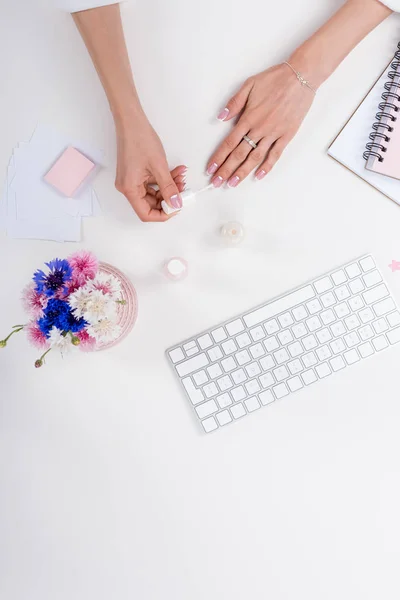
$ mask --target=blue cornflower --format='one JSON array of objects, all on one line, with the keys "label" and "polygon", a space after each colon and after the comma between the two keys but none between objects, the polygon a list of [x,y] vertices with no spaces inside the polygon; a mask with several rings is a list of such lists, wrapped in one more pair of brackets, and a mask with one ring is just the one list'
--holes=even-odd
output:
[{"label": "blue cornflower", "polygon": [[50,299],[46,307],[43,311],[44,316],[37,321],[39,328],[47,338],[52,328],[55,327],[62,331],[75,333],[80,331],[88,324],[83,318],[77,319],[72,312],[71,308],[66,301],[52,298],[54,299]]},{"label": "blue cornflower", "polygon": [[49,297],[53,296],[56,292],[65,287],[65,285],[72,277],[72,269],[68,261],[56,258],[45,265],[49,268],[50,272],[46,274],[41,269],[35,272],[33,279],[36,285],[36,289],[39,293],[43,293]]}]

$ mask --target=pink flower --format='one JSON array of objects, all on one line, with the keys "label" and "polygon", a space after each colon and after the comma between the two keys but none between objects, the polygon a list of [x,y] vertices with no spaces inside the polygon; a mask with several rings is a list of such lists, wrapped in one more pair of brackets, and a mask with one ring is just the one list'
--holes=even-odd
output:
[{"label": "pink flower", "polygon": [[73,270],[72,281],[82,286],[88,279],[93,279],[98,271],[98,260],[91,252],[85,251],[81,251],[71,255],[68,259],[68,261]]},{"label": "pink flower", "polygon": [[37,292],[35,284],[32,282],[25,287],[22,293],[22,301],[24,308],[29,315],[35,319],[41,318],[43,315],[43,309],[46,308],[48,300],[44,294]]},{"label": "pink flower", "polygon": [[27,333],[28,339],[31,344],[40,350],[44,350],[49,348],[49,341],[41,331],[39,327],[35,321],[31,321],[26,327],[25,329]]},{"label": "pink flower", "polygon": [[95,348],[96,344],[96,340],[88,334],[86,330],[84,329],[82,330],[76,334],[76,337],[78,337],[80,341],[79,347],[82,351],[87,352],[93,351]]}]

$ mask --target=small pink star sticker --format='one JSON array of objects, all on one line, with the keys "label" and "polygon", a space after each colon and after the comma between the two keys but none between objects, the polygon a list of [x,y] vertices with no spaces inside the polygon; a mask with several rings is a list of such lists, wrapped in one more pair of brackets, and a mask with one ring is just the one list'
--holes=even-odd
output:
[{"label": "small pink star sticker", "polygon": [[400,271],[400,262],[393,260],[392,259],[392,263],[388,265],[392,270],[393,271],[391,272]]}]

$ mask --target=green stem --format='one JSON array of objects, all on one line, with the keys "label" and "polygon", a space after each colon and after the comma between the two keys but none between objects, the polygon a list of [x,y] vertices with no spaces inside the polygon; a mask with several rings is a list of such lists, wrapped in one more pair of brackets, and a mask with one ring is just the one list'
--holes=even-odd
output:
[{"label": "green stem", "polygon": [[22,330],[23,330],[24,326],[18,326],[18,329],[14,329],[3,341],[5,345],[9,339],[10,339],[13,334],[17,333]]},{"label": "green stem", "polygon": [[26,326],[24,325],[16,325],[11,327],[14,329],[18,328],[22,328]]},{"label": "green stem", "polygon": [[40,359],[38,360],[43,361],[44,357],[53,349],[51,348],[49,348],[40,358]]}]

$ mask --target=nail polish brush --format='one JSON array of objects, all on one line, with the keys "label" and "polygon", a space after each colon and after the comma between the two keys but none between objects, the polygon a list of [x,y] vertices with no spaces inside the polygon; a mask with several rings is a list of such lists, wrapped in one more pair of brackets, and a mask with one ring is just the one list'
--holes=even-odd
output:
[{"label": "nail polish brush", "polygon": [[[196,191],[188,189],[180,193],[180,196],[182,200],[182,208],[194,203],[196,200],[196,196],[210,189],[214,189],[214,184],[208,184],[208,185]],[[164,212],[169,215],[173,213],[177,212],[182,209],[170,207],[164,200],[161,202],[161,206]]]}]

